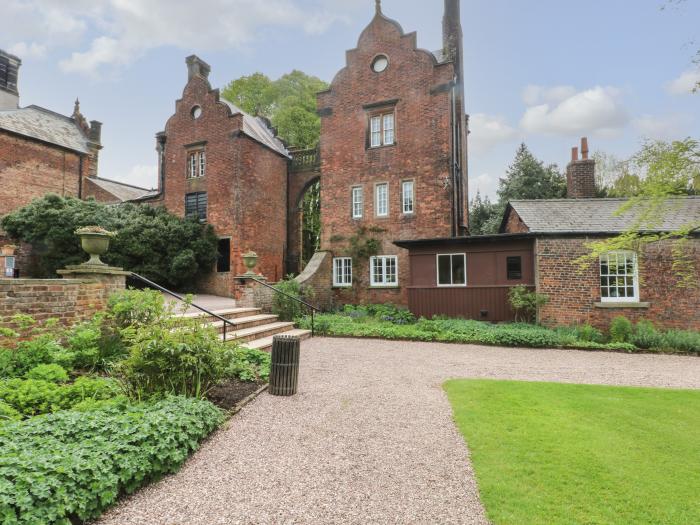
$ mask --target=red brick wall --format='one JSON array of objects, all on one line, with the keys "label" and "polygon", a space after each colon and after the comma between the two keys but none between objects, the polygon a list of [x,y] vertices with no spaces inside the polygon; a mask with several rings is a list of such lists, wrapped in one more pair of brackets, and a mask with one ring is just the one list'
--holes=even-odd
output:
[{"label": "red brick wall", "polygon": [[9,326],[9,318],[16,313],[28,314],[38,320],[53,318],[59,319],[64,325],[71,325],[91,317],[97,312],[105,308],[109,295],[124,288],[124,276],[102,276],[94,279],[0,279],[0,326]]},{"label": "red brick wall", "polygon": [[[43,197],[46,193],[53,193],[64,196],[78,196],[80,173],[80,154],[8,133],[0,130],[0,217],[28,204],[34,199]],[[89,169],[89,161],[86,155],[83,164],[83,174]]]},{"label": "red brick wall", "polygon": [[516,212],[512,209],[510,209],[505,224],[503,233],[525,233],[529,232],[529,228],[525,224]]},{"label": "red brick wall", "polygon": [[[369,265],[367,259],[355,261],[353,269],[354,285],[352,290],[341,291],[340,301],[358,302],[362,301],[407,303],[408,260],[406,251],[393,245],[392,240],[451,236],[450,152],[451,134],[449,91],[443,88],[454,76],[453,64],[437,65],[432,55],[416,48],[416,33],[404,35],[396,23],[377,15],[360,37],[357,48],[347,52],[347,65],[337,74],[328,91],[318,94],[318,106],[321,116],[321,167],[322,249],[329,250],[335,255],[347,255],[349,251],[347,239],[353,236],[361,226],[383,228],[386,232],[373,235],[381,241],[380,255],[399,255],[399,288],[391,290],[369,289]],[[368,150],[368,110],[362,106],[395,100],[395,145]],[[374,184],[381,182],[389,182],[389,216],[385,218],[374,217]],[[401,214],[401,185],[402,180],[414,180],[415,196],[415,212],[411,215]],[[355,185],[362,185],[364,193],[364,219],[351,219],[351,188]],[[372,72],[371,63],[376,54],[385,54],[389,59],[389,67],[382,73]]]},{"label": "red brick wall", "polygon": [[[644,318],[666,328],[672,328],[700,330],[700,289],[679,288],[672,265],[671,245],[668,241],[648,246],[639,260],[640,292],[640,301],[650,305],[645,308],[622,307],[618,308],[601,308],[594,305],[600,301],[599,268],[597,262],[582,270],[575,260],[588,252],[585,246],[587,238],[540,238],[536,240],[537,290],[549,296],[549,302],[541,309],[540,318],[545,325],[565,325],[577,323],[589,323],[601,329],[607,329],[612,319],[621,314],[634,321]],[[700,240],[694,239],[688,253],[695,263],[696,271],[700,272]]]},{"label": "red brick wall", "polygon": [[[281,279],[284,268],[284,253],[286,241],[287,185],[287,159],[240,133],[242,115],[232,115],[228,106],[219,100],[218,90],[212,90],[207,80],[199,76],[193,76],[186,86],[181,99],[176,102],[176,111],[166,123],[165,134],[163,204],[173,213],[183,216],[185,193],[206,191],[208,196],[207,219],[219,237],[231,237],[231,273],[210,275],[203,281],[201,291],[223,295],[231,295],[234,284],[232,276],[245,270],[240,256],[244,251],[253,250],[260,256],[257,270],[271,280]],[[206,177],[187,179],[187,145],[205,141],[206,163]],[[190,113],[195,105],[202,107],[202,114],[197,120]]]}]

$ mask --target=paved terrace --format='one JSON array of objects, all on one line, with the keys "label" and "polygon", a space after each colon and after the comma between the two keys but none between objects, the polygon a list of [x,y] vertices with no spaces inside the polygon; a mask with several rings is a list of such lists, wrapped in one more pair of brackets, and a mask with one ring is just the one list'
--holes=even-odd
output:
[{"label": "paved terrace", "polygon": [[299,394],[291,398],[277,398],[264,393],[232,419],[226,427],[214,435],[179,473],[136,493],[102,517],[101,525],[158,524],[166,525],[277,523],[367,524],[372,523],[486,523],[469,460],[469,452],[452,421],[451,408],[440,384],[448,378],[460,377],[684,388],[700,388],[700,359],[694,357],[641,355],[563,350],[544,350],[370,340],[318,338],[303,342]]}]

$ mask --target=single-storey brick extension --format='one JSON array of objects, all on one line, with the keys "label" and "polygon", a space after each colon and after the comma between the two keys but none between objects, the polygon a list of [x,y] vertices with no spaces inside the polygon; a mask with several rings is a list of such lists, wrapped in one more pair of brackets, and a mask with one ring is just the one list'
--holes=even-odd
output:
[{"label": "single-storey brick extension", "polygon": [[[643,252],[621,251],[605,254],[598,260],[582,264],[582,258],[590,253],[587,243],[624,232],[634,224],[636,212],[617,213],[625,199],[593,198],[595,174],[593,160],[574,158],[567,168],[568,198],[544,200],[513,200],[506,207],[499,235],[396,241],[397,245],[409,250],[411,280],[408,288],[409,308],[418,315],[442,314],[494,321],[510,320],[514,317],[506,296],[511,286],[523,284],[547,296],[549,300],[539,313],[540,321],[548,326],[587,323],[605,329],[615,316],[623,315],[633,320],[645,318],[665,327],[700,330],[700,291],[696,288],[682,288],[673,266],[672,241],[664,241],[646,245]],[[653,232],[675,231],[691,223],[700,224],[700,196],[669,198],[663,206],[664,215]],[[685,254],[694,265],[696,272],[700,269],[700,236],[691,239]]]}]

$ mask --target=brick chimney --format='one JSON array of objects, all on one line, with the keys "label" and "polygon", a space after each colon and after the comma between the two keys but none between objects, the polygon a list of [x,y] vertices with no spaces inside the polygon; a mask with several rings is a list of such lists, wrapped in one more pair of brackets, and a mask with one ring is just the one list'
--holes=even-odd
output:
[{"label": "brick chimney", "polygon": [[17,109],[19,105],[18,78],[18,71],[22,61],[19,58],[0,49],[0,110],[6,110]]},{"label": "brick chimney", "polygon": [[567,198],[596,198],[595,175],[595,161],[589,158],[589,151],[587,138],[583,137],[581,140],[580,150],[581,158],[579,158],[579,147],[572,147],[572,158],[566,169],[567,184]]},{"label": "brick chimney", "polygon": [[192,79],[195,75],[203,78],[207,81],[211,68],[209,65],[197,56],[195,55],[191,55],[186,57],[186,61],[188,69],[188,81]]}]

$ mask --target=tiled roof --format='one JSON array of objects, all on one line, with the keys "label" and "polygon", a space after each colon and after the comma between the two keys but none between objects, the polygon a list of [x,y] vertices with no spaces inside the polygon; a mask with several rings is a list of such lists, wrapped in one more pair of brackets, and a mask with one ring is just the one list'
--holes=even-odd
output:
[{"label": "tiled roof", "polygon": [[157,194],[157,190],[144,188],[108,179],[97,177],[90,177],[87,179],[105,191],[113,195],[118,200],[122,202],[130,201],[147,197]]},{"label": "tiled roof", "polygon": [[34,105],[23,108],[0,111],[0,128],[17,134],[36,139],[82,153],[89,153],[88,144],[89,140],[80,129],[74,119]]},{"label": "tiled roof", "polygon": [[[557,199],[535,200],[512,200],[509,204],[527,226],[532,233],[556,233],[560,232],[581,233],[608,232],[617,233],[625,231],[636,223],[638,213],[633,209],[619,216],[615,213],[627,199],[608,198],[602,199]],[[700,224],[700,196],[676,197],[667,199],[663,205],[664,215],[663,219],[654,224],[643,224],[643,229],[655,231],[674,231],[690,224]]]},{"label": "tiled roof", "polygon": [[251,138],[286,157],[292,158],[282,142],[276,137],[263,119],[259,117],[254,117],[245,112],[229,101],[222,98],[220,100],[229,106],[233,114],[243,114],[243,127],[242,131]]}]

